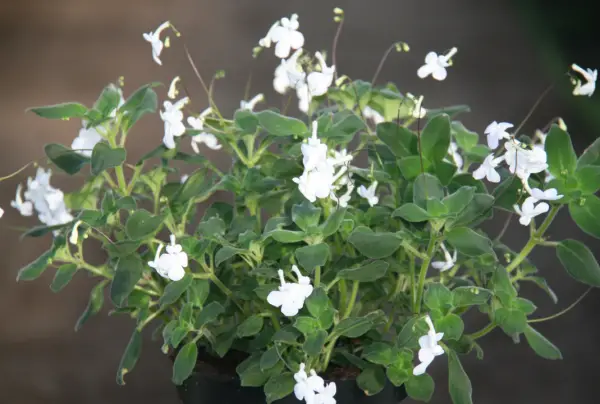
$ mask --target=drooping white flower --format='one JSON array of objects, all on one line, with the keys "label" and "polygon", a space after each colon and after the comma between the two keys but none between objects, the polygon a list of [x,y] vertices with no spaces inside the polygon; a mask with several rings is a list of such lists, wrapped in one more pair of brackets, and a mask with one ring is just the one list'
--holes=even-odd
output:
[{"label": "drooping white flower", "polygon": [[362,115],[366,120],[370,120],[376,125],[385,121],[385,120],[384,116],[371,107],[369,106],[365,106],[362,111]]},{"label": "drooping white flower", "polygon": [[535,204],[538,200],[533,197],[527,197],[520,208],[516,203],[513,207],[516,212],[520,217],[519,222],[521,225],[528,226],[531,222],[533,218],[544,213],[548,212],[549,208],[548,204],[544,202],[541,202],[536,205]]},{"label": "drooping white flower", "polygon": [[430,52],[426,55],[425,60],[425,64],[417,70],[417,74],[421,79],[425,78],[430,75],[436,80],[440,81],[444,80],[447,76],[446,68],[451,66],[450,58],[457,52],[457,48],[453,47],[446,55],[438,55],[434,52]]},{"label": "drooping white flower", "polygon": [[298,62],[298,59],[303,52],[302,47],[293,53],[287,60],[282,60],[275,70],[274,77],[273,86],[276,91],[281,94],[285,94],[290,89],[294,89],[301,83],[305,84],[306,74]]},{"label": "drooping white flower", "polygon": [[281,19],[277,25],[273,25],[264,39],[258,42],[264,47],[270,47],[270,42],[275,43],[275,56],[283,60],[289,56],[292,49],[298,49],[303,47],[304,43],[304,37],[302,33],[298,31],[299,25],[297,14],[293,14],[290,18],[285,17]]},{"label": "drooping white flower", "polygon": [[315,55],[319,62],[320,63],[321,71],[313,71],[307,76],[307,80],[308,90],[311,97],[320,96],[326,93],[333,82],[335,70],[335,66],[328,67],[325,60],[323,56],[320,52],[316,52]]},{"label": "drooping white flower", "polygon": [[32,214],[31,205],[35,210],[39,219],[42,223],[48,226],[52,226],[64,224],[72,221],[73,217],[70,213],[64,201],[64,195],[62,191],[50,185],[51,170],[46,171],[39,166],[35,178],[29,177],[27,180],[27,188],[23,195],[25,202],[20,198],[20,185],[17,189],[19,196],[16,196],[15,200],[10,204],[17,209],[23,214],[28,216]]},{"label": "drooping white flower", "polygon": [[418,341],[420,346],[420,349],[418,353],[418,358],[421,363],[413,369],[413,375],[418,376],[424,374],[427,368],[432,362],[436,356],[442,355],[444,351],[442,347],[438,343],[443,337],[444,333],[436,333],[434,326],[430,317],[428,315],[424,318],[430,328],[426,335],[420,337]]},{"label": "drooping white flower", "polygon": [[150,267],[155,269],[160,276],[167,278],[173,281],[179,281],[185,276],[185,269],[188,265],[188,258],[181,245],[176,244],[176,240],[174,235],[170,235],[170,244],[166,248],[166,253],[160,254],[163,248],[163,244],[160,244],[157,249],[154,261],[149,261],[148,264]]},{"label": "drooping white flower", "polygon": [[411,110],[411,116],[416,119],[421,119],[426,115],[427,111],[426,109],[422,107],[422,103],[424,99],[424,96],[415,97],[412,93],[407,93],[406,95],[414,104]]},{"label": "drooping white flower", "polygon": [[449,146],[448,153],[451,157],[455,166],[456,166],[459,172],[462,168],[464,162],[462,156],[460,155],[458,146],[456,142],[452,141],[451,141]]},{"label": "drooping white flower", "polygon": [[313,287],[310,283],[310,277],[302,276],[297,267],[294,265],[291,270],[298,276],[298,283],[287,283],[284,278],[284,274],[281,268],[278,272],[281,284],[277,290],[270,292],[267,298],[268,303],[276,307],[280,307],[283,315],[290,317],[297,315],[299,311],[304,305],[305,299],[309,297],[313,291]]},{"label": "drooping white flower", "polygon": [[308,114],[312,97],[309,87],[305,82],[298,82],[296,88],[296,92],[298,99],[298,108],[302,113]]},{"label": "drooping white flower", "polygon": [[168,47],[169,45],[168,36],[166,39],[164,44],[160,37],[162,32],[166,29],[172,25],[169,21],[165,21],[153,32],[143,34],[144,39],[151,44],[152,48],[152,56],[154,60],[157,64],[162,65],[160,58],[160,56],[164,47]]},{"label": "drooping white flower", "polygon": [[[207,132],[202,132],[202,133],[195,135],[191,138],[191,145],[194,152],[198,154],[200,153],[199,146],[201,144],[205,144],[209,149],[216,150],[220,150],[222,146],[215,135]],[[203,131],[206,117],[212,113],[212,108],[210,107],[204,110],[198,117],[188,117],[187,122],[193,129]]]},{"label": "drooping white flower", "polygon": [[367,201],[371,207],[376,205],[379,201],[379,197],[375,194],[378,183],[377,181],[373,181],[369,186],[367,189],[364,185],[362,185],[358,188],[357,192],[362,198],[367,199]]},{"label": "drooping white flower", "polygon": [[260,93],[256,95],[249,101],[242,100],[240,103],[240,109],[244,110],[253,111],[257,103],[260,102],[264,101],[264,94]]},{"label": "drooping white flower", "polygon": [[164,130],[163,143],[167,148],[172,149],[176,148],[175,137],[179,137],[183,135],[186,129],[183,121],[184,115],[182,111],[183,107],[189,102],[189,97],[185,97],[174,103],[169,102],[171,101],[164,101],[163,106],[165,111],[160,111],[160,116],[164,123]]},{"label": "drooping white flower", "polygon": [[577,79],[575,82],[575,87],[573,91],[573,95],[580,96],[587,96],[591,97],[595,90],[596,82],[598,73],[597,69],[584,69],[576,64],[572,64],[571,68],[582,75],[586,83],[582,85],[581,81]]},{"label": "drooping white flower", "polygon": [[95,127],[85,128],[86,124],[84,120],[83,126],[79,131],[78,135],[73,141],[71,145],[71,149],[80,154],[89,158],[91,157],[93,150],[97,143],[101,142],[104,138],[102,136]]},{"label": "drooping white flower", "polygon": [[559,195],[557,189],[553,188],[542,190],[538,188],[533,188],[530,193],[532,197],[539,201],[545,200],[550,201],[554,201],[562,198],[565,195]]},{"label": "drooping white flower", "polygon": [[301,146],[301,151],[303,155],[303,165],[306,170],[312,170],[323,164],[327,164],[327,158],[328,148],[326,144],[321,143],[320,139],[318,139],[318,123],[315,119],[312,124],[312,136],[308,139],[307,143],[303,143]]},{"label": "drooping white flower", "polygon": [[176,76],[171,82],[167,94],[170,99],[176,99],[179,93],[177,87],[178,84],[181,80],[180,76]]},{"label": "drooping white flower", "polygon": [[487,136],[487,142],[490,149],[494,150],[498,147],[500,139],[508,139],[512,136],[506,131],[515,125],[505,122],[499,122],[494,121],[487,126],[484,132]]},{"label": "drooping white flower", "polygon": [[270,48],[270,47],[272,43],[272,35],[276,28],[279,27],[280,22],[278,20],[271,26],[265,37],[261,38],[258,42],[260,47],[266,48]]},{"label": "drooping white flower", "polygon": [[79,237],[79,233],[78,229],[82,222],[83,221],[79,220],[73,225],[71,232],[71,234],[69,238],[69,242],[74,245],[76,245],[78,242]]},{"label": "drooping white flower", "polygon": [[504,158],[508,165],[510,172],[517,175],[521,179],[526,181],[530,175],[544,171],[548,168],[547,162],[547,155],[545,151],[539,148],[529,149],[523,148],[520,142],[515,139],[512,139],[504,144],[506,151]]},{"label": "drooping white flower", "polygon": [[33,206],[32,202],[28,201],[23,201],[21,194],[22,189],[22,185],[18,184],[16,191],[15,199],[11,203],[11,207],[17,209],[22,216],[31,216],[33,213]]},{"label": "drooping white flower", "polygon": [[454,250],[452,257],[443,243],[441,243],[441,248],[443,251],[444,257],[444,261],[435,261],[431,264],[433,268],[437,269],[441,272],[451,269],[456,264],[457,256],[457,250]]},{"label": "drooping white flower", "polygon": [[474,179],[480,180],[486,178],[489,182],[496,183],[500,182],[501,178],[499,174],[496,170],[496,168],[503,160],[504,162],[504,157],[494,158],[494,154],[490,153],[484,160],[480,167],[475,170],[472,175]]}]

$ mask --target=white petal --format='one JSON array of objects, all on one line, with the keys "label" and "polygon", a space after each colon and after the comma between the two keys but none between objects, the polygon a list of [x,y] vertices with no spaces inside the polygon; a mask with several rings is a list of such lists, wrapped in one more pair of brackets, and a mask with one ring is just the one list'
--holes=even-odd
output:
[{"label": "white petal", "polygon": [[271,291],[267,297],[267,302],[273,306],[278,307],[282,306],[286,298],[286,294],[285,293],[278,290],[274,290],[276,291]]},{"label": "white petal", "polygon": [[433,73],[433,69],[435,69],[430,65],[427,64],[422,66],[417,70],[417,74],[419,78],[423,79]]},{"label": "white petal", "polygon": [[298,49],[304,46],[304,37],[302,33],[297,31],[294,31],[289,34],[289,42],[292,48],[294,49]]},{"label": "white petal", "polygon": [[447,71],[446,69],[442,67],[438,67],[433,71],[432,76],[435,80],[442,81],[447,77]]},{"label": "white petal", "polygon": [[499,145],[499,140],[497,136],[493,133],[487,135],[487,142],[490,149],[495,150]]},{"label": "white petal", "polygon": [[501,180],[500,174],[495,170],[494,169],[490,169],[487,174],[487,178],[489,182],[495,183],[499,183]]}]

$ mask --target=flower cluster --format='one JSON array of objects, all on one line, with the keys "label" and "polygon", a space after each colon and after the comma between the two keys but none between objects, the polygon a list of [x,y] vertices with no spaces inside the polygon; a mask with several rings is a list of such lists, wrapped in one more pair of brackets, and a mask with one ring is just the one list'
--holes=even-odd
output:
[{"label": "flower cluster", "polygon": [[308,376],[305,370],[305,364],[301,362],[299,371],[293,375],[296,382],[294,389],[294,394],[298,400],[304,400],[306,404],[336,404],[336,401],[334,397],[336,393],[336,384],[332,382],[325,385],[324,379],[317,375],[315,371],[311,369]]}]

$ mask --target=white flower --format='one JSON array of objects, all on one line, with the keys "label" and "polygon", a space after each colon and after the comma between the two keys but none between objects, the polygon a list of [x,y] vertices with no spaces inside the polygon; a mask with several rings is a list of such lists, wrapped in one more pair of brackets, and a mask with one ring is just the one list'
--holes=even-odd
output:
[{"label": "white flower", "polygon": [[303,47],[304,43],[304,35],[298,31],[299,25],[297,14],[293,14],[289,20],[286,16],[280,20],[278,25],[273,25],[265,38],[258,43],[265,47],[270,47],[270,42],[276,43],[275,50],[275,56],[283,60],[289,56],[292,49],[298,49]]},{"label": "white flower", "polygon": [[78,228],[81,224],[82,222],[83,221],[79,220],[73,225],[71,232],[71,234],[69,238],[69,242],[74,245],[76,245],[78,243],[79,235]]},{"label": "white flower", "polygon": [[339,151],[335,150],[333,150],[333,158],[330,158],[331,163],[334,165],[340,165],[348,163],[352,161],[354,157],[350,154],[348,154],[347,149],[344,148]]},{"label": "white flower", "polygon": [[425,78],[430,75],[436,80],[443,81],[447,76],[446,66],[447,67],[451,66],[450,58],[457,52],[457,48],[453,47],[446,55],[438,55],[434,52],[430,52],[426,55],[425,60],[425,65],[424,65],[418,69],[417,74],[421,79]]},{"label": "white flower", "polygon": [[494,150],[498,147],[500,139],[510,139],[510,134],[506,131],[514,126],[514,125],[510,123],[504,122],[499,123],[494,121],[487,126],[484,132],[487,136],[487,142],[490,149]]},{"label": "white flower", "polygon": [[4,210],[0,207],[0,218],[2,218],[4,214]]},{"label": "white flower", "polygon": [[334,176],[333,167],[327,164],[326,164],[309,171],[305,170],[301,176],[293,178],[293,181],[298,184],[298,188],[305,198],[311,202],[315,202],[317,198],[323,199],[329,197],[332,191],[333,181]]},{"label": "white flower", "polygon": [[185,183],[189,177],[189,175],[187,174],[185,174],[181,176],[180,181],[181,184]]},{"label": "white flower", "polygon": [[321,72],[315,71],[311,72],[307,77],[308,90],[311,97],[324,95],[333,82],[335,70],[335,66],[328,67],[326,63],[324,58],[320,52],[316,52],[315,55],[319,62],[321,67]]},{"label": "white flower", "polygon": [[157,273],[161,276],[169,279],[173,281],[179,281],[185,276],[185,269],[188,265],[188,256],[183,250],[182,246],[176,243],[175,235],[170,235],[170,244],[166,248],[166,253],[161,254],[163,244],[160,244],[157,249],[154,261],[149,261],[148,265],[152,268],[156,269]]},{"label": "white flower", "polygon": [[11,201],[11,206],[19,211],[20,214],[24,216],[31,216],[33,213],[33,207],[32,202],[28,201],[23,201],[22,196],[21,198],[22,185],[20,184],[17,186],[15,200]]},{"label": "white flower", "polygon": [[166,147],[173,150],[176,147],[175,138],[183,135],[186,129],[183,123],[184,115],[182,111],[183,107],[189,102],[189,97],[185,97],[174,103],[169,102],[171,101],[164,101],[163,105],[164,107],[164,111],[160,111],[160,116],[164,123],[164,133],[163,142]]},{"label": "white flower", "polygon": [[523,180],[527,180],[530,175],[544,171],[548,168],[547,162],[547,154],[543,149],[535,148],[530,150],[522,147],[520,142],[515,139],[504,143],[506,151],[504,158],[509,166],[509,171]]},{"label": "white flower", "polygon": [[503,161],[504,161],[504,157],[494,158],[494,154],[490,153],[484,160],[480,167],[475,170],[472,175],[474,179],[480,180],[486,178],[489,182],[496,183],[500,182],[501,178],[499,174],[496,170],[497,165]]},{"label": "white flower", "polygon": [[317,136],[318,132],[318,123],[315,119],[312,124],[312,136],[308,139],[307,143],[303,143],[301,146],[301,151],[303,155],[303,165],[305,170],[312,170],[323,164],[327,164],[327,158],[328,148],[326,144],[321,143]]},{"label": "white flower", "polygon": [[294,389],[294,394],[298,400],[304,400],[306,404],[336,404],[334,397],[336,393],[336,387],[335,383],[329,383],[325,387],[325,382],[314,370],[310,370],[310,376],[307,375],[305,369],[305,364],[301,362],[299,371],[293,375],[296,382]]},{"label": "white flower", "polygon": [[374,109],[369,106],[365,106],[362,111],[363,117],[368,120],[372,120],[375,125],[376,125],[385,121],[385,119],[383,115],[382,115]]},{"label": "white flower", "polygon": [[260,102],[264,101],[264,95],[261,93],[254,96],[251,100],[247,101],[243,100],[240,103],[240,109],[245,110],[253,111],[257,103]]},{"label": "white flower", "polygon": [[334,200],[340,207],[345,208],[347,207],[349,202],[350,202],[352,191],[353,193],[354,187],[355,188],[353,184],[349,183],[347,186],[346,192],[342,195],[340,197],[336,197],[336,195],[332,192],[330,196],[330,198]]},{"label": "white flower", "polygon": [[441,243],[441,247],[443,251],[444,255],[444,261],[435,261],[431,264],[433,268],[437,269],[441,272],[451,269],[456,264],[457,256],[457,250],[454,250],[452,257],[443,243]]},{"label": "white flower", "polygon": [[595,87],[597,78],[598,70],[586,69],[585,70],[576,64],[572,64],[572,69],[581,74],[585,80],[585,84],[581,85],[581,81],[577,79],[575,82],[576,85],[573,91],[573,95],[579,96],[579,95],[591,97],[595,91]]},{"label": "white flower", "polygon": [[422,103],[424,99],[424,96],[415,97],[412,93],[407,93],[406,96],[414,103],[413,107],[411,111],[411,116],[416,119],[421,119],[425,116],[427,111],[426,109],[422,107]]},{"label": "white flower", "polygon": [[357,193],[363,198],[367,199],[368,202],[371,207],[375,205],[379,202],[379,197],[377,197],[375,193],[378,183],[377,181],[373,181],[367,189],[364,185],[362,185],[358,188]]},{"label": "white flower", "polygon": [[288,317],[295,316],[303,306],[305,299],[309,297],[313,290],[309,277],[302,276],[297,267],[294,265],[291,270],[298,276],[298,283],[285,283],[284,274],[281,268],[278,272],[281,284],[277,290],[270,292],[267,298],[268,303],[276,307],[281,307],[282,314]]},{"label": "white flower", "polygon": [[308,113],[312,99],[312,95],[310,93],[309,88],[307,84],[303,82],[299,82],[296,88],[297,96],[299,101],[298,104],[298,108],[302,113],[308,114]]},{"label": "white flower", "polygon": [[[199,144],[205,144],[209,148],[213,150],[218,150],[222,148],[222,146],[218,141],[217,137],[213,134],[205,132],[195,135],[191,138],[191,146],[195,153],[200,153]],[[204,130],[204,126],[205,120],[208,115],[212,113],[212,108],[208,107],[197,117],[188,117],[187,122],[193,129],[198,130]]]},{"label": "white flower", "polygon": [[85,120],[83,126],[79,131],[78,136],[72,141],[71,148],[77,153],[90,158],[93,150],[97,143],[101,142],[103,138],[95,127],[85,129]]},{"label": "white flower", "polygon": [[519,223],[527,227],[531,222],[533,218],[541,214],[545,213],[549,210],[549,206],[546,202],[541,202],[536,205],[537,199],[534,197],[527,197],[520,208],[516,203],[513,207],[517,214],[520,216]]},{"label": "white flower", "polygon": [[281,94],[285,94],[289,89],[296,88],[299,83],[305,83],[306,74],[302,69],[297,60],[303,51],[301,48],[293,53],[287,60],[282,60],[275,70],[273,84],[275,91]]},{"label": "white flower", "polygon": [[279,21],[276,21],[271,27],[265,36],[259,40],[259,46],[263,47],[264,48],[270,48],[270,47],[272,43],[272,35],[276,28],[279,27]]},{"label": "white flower", "polygon": [[334,397],[337,391],[336,385],[334,382],[330,382],[322,391],[317,393],[315,397],[315,404],[336,404],[336,401]]},{"label": "white flower", "polygon": [[167,94],[170,99],[174,99],[178,96],[179,92],[177,89],[177,85],[181,80],[180,76],[176,76],[171,82]]},{"label": "white flower", "polygon": [[538,201],[545,200],[550,201],[554,201],[562,198],[565,195],[559,195],[557,189],[553,188],[548,189],[543,191],[541,189],[537,188],[533,188],[530,193],[532,197],[536,199]]},{"label": "white flower", "polygon": [[418,353],[418,358],[421,363],[413,369],[413,375],[418,376],[424,374],[427,368],[432,362],[436,356],[442,355],[444,351],[442,347],[438,343],[443,337],[444,333],[436,333],[435,329],[430,317],[428,315],[424,318],[429,327],[428,334],[420,337],[418,341],[420,346],[420,349]]},{"label": "white flower", "polygon": [[142,34],[144,39],[151,44],[152,48],[152,56],[154,60],[157,64],[162,65],[160,58],[161,53],[164,46],[168,47],[168,37],[165,44],[160,38],[161,33],[167,28],[171,26],[170,22],[166,21],[159,26],[154,32],[146,33]]},{"label": "white flower", "polygon": [[463,165],[463,159],[459,152],[458,153],[459,149],[457,143],[453,141],[451,141],[449,146],[448,153],[451,157],[454,163],[458,170],[459,171],[462,169]]}]

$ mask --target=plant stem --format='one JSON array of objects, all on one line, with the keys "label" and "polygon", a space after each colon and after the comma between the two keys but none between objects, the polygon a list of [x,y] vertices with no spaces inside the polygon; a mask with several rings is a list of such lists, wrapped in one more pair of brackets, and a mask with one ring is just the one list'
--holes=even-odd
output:
[{"label": "plant stem", "polygon": [[[419,281],[418,285],[415,306],[414,314],[420,314],[422,297],[423,297],[424,287],[425,282],[427,273],[435,248],[437,240],[435,236],[432,231],[430,235],[430,239],[428,245],[425,258],[422,263],[419,274]],[[414,279],[412,282],[414,283]]]},{"label": "plant stem", "polygon": [[556,215],[560,209],[560,205],[556,205],[551,208],[549,213],[544,220],[541,225],[530,237],[527,243],[520,252],[510,263],[506,268],[507,272],[510,273],[516,269],[527,257],[536,245],[542,242],[542,237],[544,233],[548,228],[554,219]]},{"label": "plant stem", "polygon": [[591,285],[578,299],[569,306],[561,311],[552,315],[546,317],[528,320],[528,323],[536,323],[543,322],[554,319],[561,316],[569,311],[582,301],[593,288]]},{"label": "plant stem", "polygon": [[321,274],[321,270],[320,266],[317,266],[316,268],[315,266],[314,284],[314,288],[319,287],[320,283]]},{"label": "plant stem", "polygon": [[475,340],[480,338],[486,335],[496,328],[496,324],[492,322],[482,329],[474,333],[468,335],[471,339]]},{"label": "plant stem", "polygon": [[141,323],[137,326],[137,331],[141,332],[146,325],[147,325],[154,319],[162,312],[162,309],[160,309],[155,312],[151,314]]},{"label": "plant stem", "polygon": [[416,297],[415,292],[416,294],[415,282],[416,280],[415,275],[416,277],[415,270],[415,257],[411,255],[410,254],[409,265],[410,282],[410,286],[411,294],[410,292],[411,300],[411,308],[414,314],[416,311]]},{"label": "plant stem", "polygon": [[349,317],[354,307],[356,300],[359,288],[360,281],[354,281],[352,286],[351,297],[350,295],[350,300],[347,306],[342,319],[345,319]]}]

